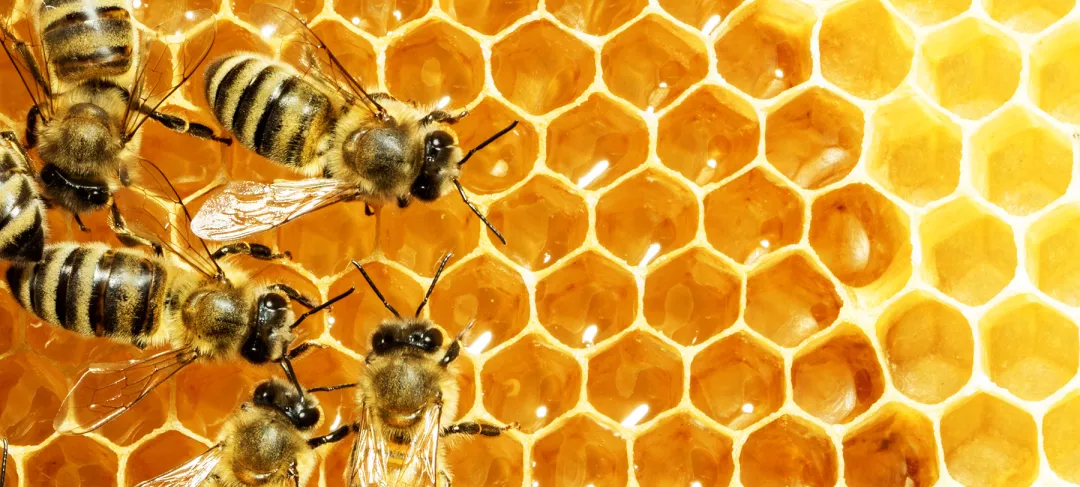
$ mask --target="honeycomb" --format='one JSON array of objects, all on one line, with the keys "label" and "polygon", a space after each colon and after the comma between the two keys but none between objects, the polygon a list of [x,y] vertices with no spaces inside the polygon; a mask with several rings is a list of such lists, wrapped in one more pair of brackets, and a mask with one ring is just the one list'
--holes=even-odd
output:
[{"label": "honeycomb", "polygon": [[[457,485],[608,486],[829,486],[1017,486],[1080,483],[1080,333],[1080,191],[1074,183],[1080,115],[1080,11],[1072,0],[301,0],[296,6],[354,74],[400,98],[472,110],[457,128],[467,149],[516,118],[523,123],[466,164],[461,181],[510,241],[499,246],[455,195],[404,210],[388,207],[367,218],[358,204],[340,205],[258,237],[257,241],[293,252],[293,261],[271,264],[239,261],[261,279],[282,280],[323,300],[353,285],[360,292],[304,325],[301,336],[330,346],[297,361],[301,381],[312,386],[348,382],[360,374],[370,332],[387,313],[347,260],[360,259],[396,308],[418,304],[441,256],[455,254],[426,312],[452,334],[476,321],[461,363],[462,416],[522,425],[519,432],[458,443],[448,457]],[[7,295],[0,296],[0,433],[12,439],[8,486],[133,486],[206,449],[226,417],[271,370],[240,364],[191,366],[121,419],[86,437],[58,436],[50,427],[61,400],[87,363],[137,357],[133,347],[87,339],[35,322]],[[236,145],[227,150],[146,124],[144,154],[162,166],[195,208],[226,180],[296,177]],[[238,50],[271,51],[244,17],[252,0],[196,0],[217,13],[218,39],[211,56]],[[7,61],[0,63],[0,112],[15,126],[30,106]],[[92,233],[77,232],[68,216],[53,213],[49,221],[55,239],[113,239],[101,214],[87,218]],[[350,442],[329,447],[311,485],[340,486]],[[199,80],[174,97],[169,110],[212,124]],[[324,432],[355,417],[349,394],[326,394]]]}]

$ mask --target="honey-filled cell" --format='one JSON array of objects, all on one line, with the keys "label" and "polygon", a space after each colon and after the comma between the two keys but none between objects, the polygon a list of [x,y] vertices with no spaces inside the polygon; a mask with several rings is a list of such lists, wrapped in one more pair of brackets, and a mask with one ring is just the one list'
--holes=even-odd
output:
[{"label": "honey-filled cell", "polygon": [[557,419],[576,405],[579,398],[583,372],[572,356],[535,335],[527,335],[486,362],[481,372],[481,389],[485,391],[483,401],[485,409],[503,423],[518,422],[522,431],[532,433]]},{"label": "honey-filled cell", "polygon": [[512,32],[492,47],[491,62],[492,75],[495,85],[504,96],[517,106],[533,114],[540,115],[570,103],[583,93],[595,76],[595,53],[590,47],[549,21],[542,20],[525,24]]},{"label": "honey-filled cell", "polygon": [[791,377],[794,402],[805,411],[825,422],[833,424],[849,422],[865,412],[880,399],[885,389],[885,380],[873,346],[867,337],[853,325],[846,325],[823,343],[801,351],[795,358],[792,366]]},{"label": "honey-filled cell", "polygon": [[626,22],[638,15],[647,4],[647,0],[547,0],[545,4],[545,10],[550,13],[563,24],[577,31],[593,35],[606,35]]},{"label": "honey-filled cell", "polygon": [[683,394],[683,368],[678,352],[650,334],[642,332],[630,332],[608,348],[589,359],[587,389],[590,403],[603,414],[627,427],[634,427],[677,405]]},{"label": "honey-filled cell", "polygon": [[[416,201],[407,208],[401,208],[393,204],[384,206],[377,211],[377,218],[387,223],[378,225],[377,247],[383,250],[384,258],[398,262],[421,276],[433,276],[440,262],[447,253],[452,253],[451,264],[469,254],[478,244],[481,227],[485,233],[489,233],[488,228],[483,228],[476,216],[456,194],[451,193],[431,203]],[[352,256],[338,255],[338,265],[342,265]],[[493,234],[491,240],[498,242]]]},{"label": "honey-filled cell", "polygon": [[813,265],[807,255],[800,253],[793,253],[774,262],[761,265],[748,276],[745,316],[746,324],[781,347],[795,347],[812,335],[832,325],[836,319],[843,304],[835,286],[822,272]]},{"label": "honey-filled cell", "polygon": [[429,317],[441,326],[451,335],[456,335],[468,326],[472,326],[462,345],[474,353],[482,353],[485,349],[496,347],[517,335],[527,324],[530,312],[529,292],[519,273],[495,259],[485,255],[459,264],[441,276],[437,286],[433,291],[427,308]]},{"label": "honey-filled cell", "polygon": [[521,18],[531,13],[537,8],[538,0],[484,0],[480,2],[473,0],[438,0],[435,5],[453,19],[466,26],[488,35],[493,35],[514,23]]},{"label": "honey-filled cell", "polygon": [[628,327],[637,316],[637,310],[633,303],[637,302],[638,290],[632,276],[618,264],[593,251],[574,258],[546,276],[536,284],[535,300],[540,323],[562,343],[571,347],[588,347],[601,342]]},{"label": "honey-filled cell", "polygon": [[935,485],[939,478],[939,455],[934,436],[934,428],[931,420],[922,413],[899,403],[889,403],[857,426],[843,440],[844,479],[850,487],[929,487]]},{"label": "honey-filled cell", "polygon": [[721,21],[726,18],[743,3],[749,3],[745,0],[705,0],[695,1],[673,0],[659,0],[660,6],[675,18],[693,27],[701,30],[707,34],[720,25]]},{"label": "honey-filled cell", "polygon": [[10,443],[16,445],[40,445],[54,433],[52,423],[60,408],[61,402],[67,395],[69,384],[62,372],[48,360],[27,351],[21,351],[0,358],[0,369],[3,373],[0,383],[0,403],[4,404],[4,408],[0,411],[0,432],[7,437]]},{"label": "honey-filled cell", "polygon": [[450,107],[462,107],[478,96],[484,84],[484,57],[478,42],[453,25],[440,20],[427,20],[419,25],[411,28],[400,36],[395,36],[386,50],[385,82],[389,93],[399,100],[409,100],[425,105],[443,103]]},{"label": "honey-filled cell", "polygon": [[664,115],[659,124],[657,154],[666,166],[675,170],[694,183],[704,185],[725,179],[751,162],[757,156],[760,127],[757,115],[748,103],[735,94],[716,86],[704,86],[693,93]]},{"label": "honey-filled cell", "polygon": [[636,438],[634,445],[634,465],[635,477],[639,485],[671,487],[700,484],[705,485],[727,485],[732,478],[734,467],[732,459],[732,440],[723,434],[711,428],[699,420],[687,414],[680,414],[667,417]]},{"label": "honey-filled cell", "polygon": [[644,290],[644,316],[651,326],[682,345],[690,346],[704,342],[734,324],[740,314],[742,290],[741,277],[717,256],[701,248],[693,248],[652,270],[646,278]]},{"label": "honey-filled cell", "polygon": [[202,443],[178,431],[167,431],[141,444],[129,454],[125,463],[125,487],[132,487],[141,482],[151,479],[183,464],[206,451],[208,447]]},{"label": "honey-filled cell", "polygon": [[453,128],[459,137],[458,145],[467,151],[477,147],[489,138],[515,121],[519,122],[515,128],[474,154],[461,169],[460,181],[465,188],[475,194],[489,194],[504,191],[528,176],[538,157],[539,135],[533,124],[518,117],[510,108],[493,98],[485,98],[475,106]]},{"label": "honey-filled cell", "polygon": [[785,402],[784,369],[783,358],[764,344],[744,333],[740,333],[722,339],[708,346],[694,357],[690,373],[690,398],[695,407],[719,423],[734,429],[741,429],[749,426],[776,411]]},{"label": "honey-filled cell", "polygon": [[117,487],[118,455],[107,446],[94,439],[85,436],[61,435],[53,438],[50,442],[28,456],[25,462],[25,478],[33,480],[33,486],[50,487],[89,485],[107,487]]},{"label": "honey-filled cell", "polygon": [[705,217],[704,221],[706,234],[711,245],[737,262],[752,265],[764,256],[797,242],[803,237],[805,205],[796,192],[776,177],[761,169],[753,169],[713,191],[704,198]]},{"label": "honey-filled cell", "polygon": [[541,270],[554,264],[584,243],[589,228],[587,203],[572,190],[553,178],[543,175],[537,175],[511,193],[492,204],[488,214],[489,221],[502,232],[512,236],[505,246],[499,246],[498,250],[514,261],[528,269]]},{"label": "honey-filled cell", "polygon": [[624,174],[644,163],[648,155],[649,145],[649,134],[647,125],[638,115],[603,95],[594,94],[582,103],[563,113],[548,124],[546,166],[564,175],[580,189],[597,189],[605,186]]},{"label": "honey-filled cell", "polygon": [[811,37],[816,18],[812,8],[794,0],[758,0],[731,18],[714,45],[717,57],[716,67],[723,78],[742,91],[757,98],[768,99],[805,82],[810,78],[813,70],[813,60],[811,56]]},{"label": "honey-filled cell", "polygon": [[333,2],[335,11],[349,23],[375,36],[383,36],[407,23],[423,16],[431,8],[432,0],[359,0],[347,2]]},{"label": "honey-filled cell", "polygon": [[601,53],[601,65],[604,81],[611,92],[643,110],[660,110],[703,78],[708,72],[708,60],[705,47],[697,37],[656,15],[649,15],[635,22],[606,43]]},{"label": "honey-filled cell", "polygon": [[765,147],[767,160],[790,180],[802,188],[817,189],[842,179],[855,167],[861,155],[864,131],[864,115],[859,108],[836,94],[822,88],[813,88],[784,103],[770,113],[766,121]]},{"label": "honey-filled cell", "polygon": [[633,176],[605,192],[596,204],[595,229],[599,243],[630,265],[645,266],[654,259],[687,244],[697,232],[698,205],[692,192],[686,186],[659,173],[648,171]]},{"label": "honey-filled cell", "polygon": [[[371,338],[379,324],[394,317],[364,279],[358,271],[350,271],[330,286],[330,295],[334,296],[354,288],[354,294],[329,310],[325,311],[329,334],[346,348],[358,354],[364,355],[371,351]],[[386,301],[397,310],[415,310],[422,301],[426,288],[396,268],[379,262],[362,264],[364,268]]]},{"label": "honey-filled cell", "polygon": [[837,479],[837,457],[835,449],[823,429],[802,419],[790,416],[781,416],[748,436],[740,457],[741,475],[740,479],[746,487],[789,485],[793,483],[809,487],[823,487],[835,485]]},{"label": "honey-filled cell", "polygon": [[613,487],[626,485],[628,473],[626,447],[626,440],[587,415],[577,415],[565,421],[536,441],[531,452],[534,482],[544,485],[592,485],[596,487]]},{"label": "honey-filled cell", "polygon": [[457,472],[452,485],[484,487],[513,487],[522,485],[524,468],[523,461],[523,446],[513,435],[504,433],[498,437],[492,438],[479,436],[457,442],[453,448],[448,449],[446,460],[452,472]]}]

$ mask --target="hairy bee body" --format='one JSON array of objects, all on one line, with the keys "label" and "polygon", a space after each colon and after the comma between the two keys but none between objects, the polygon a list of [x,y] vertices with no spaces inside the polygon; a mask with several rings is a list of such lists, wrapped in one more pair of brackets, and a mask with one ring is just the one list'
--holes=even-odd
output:
[{"label": "hairy bee body", "polygon": [[0,139],[0,259],[34,261],[41,260],[46,234],[46,223],[45,206],[39,195],[38,187],[32,175],[29,171],[30,163],[22,149],[16,146],[18,140],[10,139]]},{"label": "hairy bee body", "polygon": [[225,424],[219,436],[219,443],[224,450],[222,454],[223,458],[209,478],[210,484],[219,487],[292,487],[293,483],[288,473],[291,466],[299,477],[299,485],[306,485],[312,473],[317,468],[318,454],[307,442],[307,435],[301,431],[285,417],[275,411],[246,403]]},{"label": "hairy bee body", "polygon": [[134,27],[130,13],[123,0],[96,0],[89,2],[82,0],[46,0],[38,12],[38,26],[48,58],[58,79],[65,82],[77,82],[89,79],[114,77],[130,74],[136,52]]}]

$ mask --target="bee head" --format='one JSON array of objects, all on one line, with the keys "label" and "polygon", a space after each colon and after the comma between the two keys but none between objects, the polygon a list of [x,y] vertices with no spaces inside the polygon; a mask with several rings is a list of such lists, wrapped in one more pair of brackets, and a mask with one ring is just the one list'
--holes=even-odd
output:
[{"label": "bee head", "polygon": [[443,337],[441,331],[423,322],[404,323],[398,322],[388,322],[381,325],[372,336],[372,350],[376,356],[385,355],[394,351],[407,347],[429,354],[439,350],[443,343]]},{"label": "bee head", "polygon": [[284,415],[298,430],[308,430],[314,427],[319,423],[321,415],[317,402],[313,396],[302,394],[293,385],[278,379],[272,379],[261,383],[256,387],[253,402],[256,406],[269,408],[277,411]]},{"label": "bee head", "polygon": [[461,153],[452,134],[442,130],[435,130],[426,136],[424,142],[422,166],[419,173],[413,183],[410,191],[413,196],[423,201],[434,201],[448,191],[453,180],[459,175],[458,162],[461,158]]},{"label": "bee head", "polygon": [[251,363],[260,364],[279,359],[293,340],[294,336],[289,329],[293,319],[293,313],[289,305],[289,299],[284,295],[278,292],[268,292],[259,296],[251,321],[250,331],[241,349],[241,355]]}]

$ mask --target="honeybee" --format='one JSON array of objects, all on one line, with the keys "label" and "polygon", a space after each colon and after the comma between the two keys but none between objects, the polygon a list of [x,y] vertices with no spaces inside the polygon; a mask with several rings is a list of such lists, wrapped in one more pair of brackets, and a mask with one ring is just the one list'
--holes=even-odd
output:
[{"label": "honeybee", "polygon": [[352,487],[435,485],[447,487],[451,486],[451,477],[445,466],[445,445],[442,439],[456,435],[470,435],[499,436],[505,430],[517,428],[517,424],[498,426],[483,422],[467,422],[453,423],[458,404],[458,388],[454,377],[457,373],[450,367],[461,351],[460,342],[469,326],[444,349],[444,332],[433,322],[419,317],[450,255],[441,262],[430,286],[414,317],[404,319],[384,298],[360,264],[353,263],[394,318],[383,321],[372,336],[372,350],[366,355],[366,369],[358,384],[357,400],[360,405],[360,419],[356,427],[357,433],[346,474],[346,484]]},{"label": "honeybee", "polygon": [[[140,149],[140,127],[150,118],[170,129],[198,137],[230,144],[232,139],[215,136],[209,127],[158,111],[167,98],[193,75],[210,51],[216,32],[213,13],[204,9],[181,12],[156,28],[153,33],[140,34],[133,21],[132,9],[127,0],[44,0],[35,2],[29,14],[32,34],[27,42],[14,35],[10,17],[0,29],[4,50],[34,102],[27,115],[25,132],[27,148],[36,148],[42,165],[36,173],[47,201],[72,213],[81,229],[87,230],[78,215],[107,207],[117,186],[131,184],[128,172]],[[114,215],[111,223],[124,243],[140,243]],[[151,2],[176,9],[176,2]],[[171,60],[170,46],[178,52],[175,60]],[[180,72],[174,83],[172,65]]]},{"label": "honeybee", "polygon": [[26,261],[39,261],[42,256],[46,234],[46,223],[45,206],[40,197],[39,189],[34,179],[30,160],[14,132],[4,130],[0,135],[0,259]]},{"label": "honeybee", "polygon": [[[170,252],[159,256],[141,248],[113,248],[103,244],[56,243],[47,245],[40,263],[14,263],[6,273],[8,286],[21,305],[45,321],[87,336],[105,337],[142,348],[167,346],[172,349],[130,362],[90,366],[65,399],[53,426],[63,433],[83,433],[94,430],[131,408],[152,390],[191,362],[242,359],[257,365],[292,358],[316,345],[307,342],[289,350],[296,337],[292,331],[308,316],[349,295],[351,289],[318,306],[285,283],[253,283],[244,272],[229,267],[223,257],[240,253],[267,261],[284,257],[261,245],[241,243],[225,246],[211,253],[204,243],[179,230],[186,229],[190,219],[182,201],[173,191],[171,200],[125,190],[124,204],[131,206],[133,229],[140,228],[140,235]],[[290,307],[291,300],[311,308],[296,318]],[[169,188],[163,175],[157,171],[156,187]],[[174,218],[184,223],[174,226]]]},{"label": "honeybee", "polygon": [[197,487],[205,484],[226,487],[282,487],[307,485],[318,461],[316,450],[320,446],[342,440],[351,433],[351,425],[344,425],[323,436],[316,437],[311,434],[322,420],[317,400],[311,394],[315,392],[335,390],[340,386],[303,390],[290,367],[286,367],[286,373],[291,383],[275,377],[256,386],[252,400],[242,405],[226,422],[218,438],[218,443],[204,453],[181,466],[156,478],[141,483],[136,487]]},{"label": "honeybee", "polygon": [[299,59],[289,64],[251,53],[231,54],[208,63],[204,93],[218,121],[244,146],[269,159],[314,178],[270,184],[241,181],[232,182],[207,202],[194,220],[194,233],[207,240],[230,241],[271,229],[310,212],[343,201],[362,200],[371,215],[369,204],[395,203],[404,208],[415,199],[431,202],[456,188],[462,199],[501,242],[506,241],[470,201],[458,180],[460,168],[476,152],[516,127],[517,120],[466,153],[459,148],[452,126],[468,112],[452,114],[440,109],[419,107],[382,93],[369,93],[343,67],[321,39],[291,12],[262,3],[252,8],[250,16],[261,33],[282,40],[281,53],[299,52]]}]

